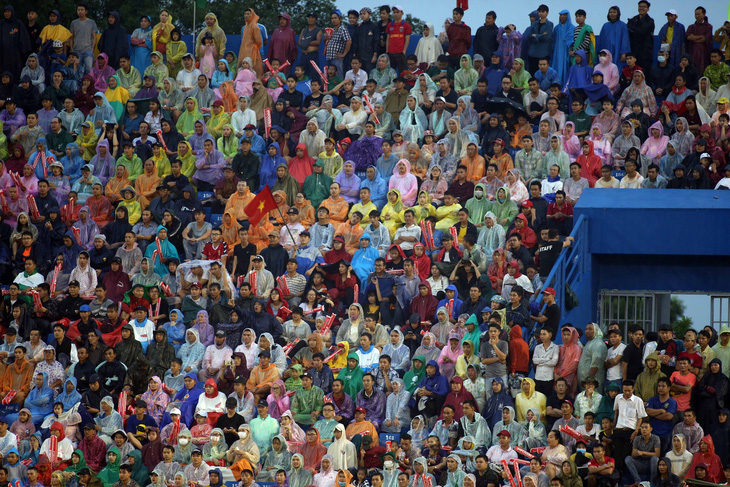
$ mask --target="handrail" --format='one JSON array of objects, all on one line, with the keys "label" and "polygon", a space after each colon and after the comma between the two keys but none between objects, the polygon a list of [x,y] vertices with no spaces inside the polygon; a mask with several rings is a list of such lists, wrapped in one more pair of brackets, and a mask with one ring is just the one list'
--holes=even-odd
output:
[{"label": "handrail", "polygon": [[[584,273],[589,256],[586,251],[587,243],[588,218],[584,215],[580,215],[577,220],[570,235],[574,240],[571,246],[563,249],[550,272],[536,296],[535,301],[541,302],[544,288],[553,287],[556,292],[556,302],[560,308],[561,313],[561,317],[565,317],[565,284],[571,285],[579,281]],[[542,304],[541,313],[544,313],[547,306]]]}]

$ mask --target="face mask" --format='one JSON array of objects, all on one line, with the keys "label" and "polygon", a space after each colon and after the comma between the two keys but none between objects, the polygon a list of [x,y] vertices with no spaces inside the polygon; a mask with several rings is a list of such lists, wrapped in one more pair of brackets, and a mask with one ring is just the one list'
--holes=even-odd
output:
[{"label": "face mask", "polygon": [[240,439],[244,439],[247,438],[248,434],[246,431],[240,431],[238,434],[238,435]]},{"label": "face mask", "polygon": [[182,437],[179,441],[180,444],[183,445],[187,445],[189,443],[189,439],[183,438]]},{"label": "face mask", "polygon": [[474,192],[474,196],[478,198],[481,198],[483,195],[484,194],[483,191],[479,190],[477,190]]},{"label": "face mask", "polygon": [[659,63],[662,63],[666,61],[666,57],[664,56],[658,56],[657,59]]},{"label": "face mask", "polygon": [[606,61],[607,57],[605,56],[599,56],[599,62],[602,63],[605,61]]},{"label": "face mask", "polygon": [[338,485],[342,487],[344,487],[346,484],[346,482],[338,481]]},{"label": "face mask", "polygon": [[386,460],[384,463],[385,470],[386,469],[390,469],[393,467],[394,463],[392,460]]},{"label": "face mask", "polygon": [[583,454],[585,454],[586,450],[587,449],[579,449],[581,448],[577,449],[577,452]]},{"label": "face mask", "polygon": [[220,440],[221,438],[218,436],[211,436],[211,442],[215,444],[217,444]]}]

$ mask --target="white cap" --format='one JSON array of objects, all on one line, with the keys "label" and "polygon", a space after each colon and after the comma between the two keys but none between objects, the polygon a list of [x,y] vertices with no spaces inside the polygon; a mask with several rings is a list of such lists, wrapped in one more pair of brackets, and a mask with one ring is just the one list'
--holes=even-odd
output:
[{"label": "white cap", "polygon": [[402,6],[400,5],[393,5],[392,8],[392,10],[398,10],[402,12],[404,12],[404,10]]},{"label": "white cap", "polygon": [[710,154],[705,152],[706,153],[702,153],[702,156],[701,154],[700,159],[707,158],[711,158],[711,155]]},{"label": "white cap", "polygon": [[675,9],[671,9],[667,11],[665,15],[669,15],[669,14],[677,16],[678,15],[676,10]]},{"label": "white cap", "polygon": [[175,408],[170,411],[171,416],[172,415],[174,414],[178,415],[181,415],[181,413],[180,409],[176,408]]}]

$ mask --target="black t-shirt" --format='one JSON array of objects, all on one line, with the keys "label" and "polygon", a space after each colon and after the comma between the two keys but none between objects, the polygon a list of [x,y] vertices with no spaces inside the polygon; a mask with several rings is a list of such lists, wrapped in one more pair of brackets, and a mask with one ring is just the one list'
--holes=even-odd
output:
[{"label": "black t-shirt", "polygon": [[455,90],[452,89],[448,95],[444,95],[442,90],[438,90],[436,94],[436,97],[444,97],[447,103],[452,104],[457,104],[458,100],[458,95]]},{"label": "black t-shirt", "polygon": [[539,272],[540,276],[543,280],[547,278],[562,250],[563,246],[562,242],[558,240],[554,241],[548,241],[541,244],[538,251],[539,253],[539,263],[540,261]]},{"label": "black t-shirt", "polygon": [[280,99],[283,101],[288,102],[288,106],[295,108],[300,111],[302,104],[304,98],[303,93],[295,89],[296,90],[292,93],[287,90],[283,91],[279,96],[280,97],[276,100]]},{"label": "black t-shirt", "polygon": [[626,379],[635,381],[638,375],[644,370],[642,356],[643,358],[643,350],[644,346],[642,343],[641,347],[637,347],[632,340],[626,347],[623,354],[622,361],[628,364],[627,367]]},{"label": "black t-shirt", "polygon": [[478,90],[474,90],[471,95],[471,100],[474,106],[474,109],[479,113],[488,112],[487,108],[487,104],[492,95],[488,91],[483,95],[479,94]]},{"label": "black t-shirt", "polygon": [[321,92],[316,98],[313,94],[308,95],[304,100],[303,106],[305,110],[309,108],[309,107],[313,105],[317,107],[321,107],[321,106],[324,96]]},{"label": "black t-shirt", "polygon": [[[216,428],[220,428],[221,430],[225,430],[225,428],[232,428],[237,431],[239,426],[246,423],[244,417],[237,413],[231,418],[226,414],[220,415],[216,423]],[[236,441],[239,439],[237,433],[230,433],[226,432],[228,433],[224,433],[225,440],[228,445],[232,445]]]},{"label": "black t-shirt", "polygon": [[559,327],[560,313],[560,308],[556,303],[547,307],[543,315],[548,319],[543,323],[543,328],[552,330],[553,336],[556,336]]},{"label": "black t-shirt", "polygon": [[233,249],[233,255],[236,260],[237,265],[233,271],[234,275],[245,275],[248,269],[250,261],[250,257],[257,255],[257,247],[250,243],[243,249],[242,244],[236,244]]},{"label": "black t-shirt", "polygon": [[[566,399],[574,403],[574,399],[567,393],[563,399],[558,398],[557,392],[553,391],[551,395],[547,397],[546,403],[546,407],[550,407],[557,410],[561,410],[561,401]],[[560,418],[546,415],[547,419],[547,423],[548,431],[552,430],[553,424]]]}]

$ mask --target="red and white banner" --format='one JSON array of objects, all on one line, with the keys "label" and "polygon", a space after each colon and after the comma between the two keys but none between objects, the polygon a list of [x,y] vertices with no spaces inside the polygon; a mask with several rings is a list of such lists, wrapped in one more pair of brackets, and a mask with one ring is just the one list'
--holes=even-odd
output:
[{"label": "red and white banner", "polygon": [[581,434],[574,429],[568,425],[564,425],[559,428],[561,432],[566,434],[578,440],[583,440],[583,438]]},{"label": "red and white banner", "polygon": [[5,213],[6,215],[10,213],[10,209],[4,194],[4,190],[0,190],[0,206],[4,215]]},{"label": "red and white banner", "polygon": [[316,72],[320,77],[325,87],[328,85],[328,81],[326,73],[326,65],[325,68],[325,72],[323,73],[320,69],[319,67],[314,60],[310,60],[310,62]]},{"label": "red and white banner", "polygon": [[49,461],[53,466],[58,460],[58,438],[54,435],[49,436],[49,450],[48,457]]},{"label": "red and white banner", "polygon": [[267,139],[270,137],[270,132],[272,125],[271,110],[270,108],[266,108],[265,110],[264,108],[264,119],[265,131],[265,135]]},{"label": "red and white banner", "polygon": [[164,140],[162,131],[160,130],[159,129],[156,133],[157,139],[158,141],[162,146],[165,151],[169,150]]},{"label": "red and white banner", "polygon": [[278,76],[280,72],[290,66],[288,59],[283,65],[280,65],[279,69],[274,69],[271,65],[268,59],[264,59],[264,63],[271,73],[276,81],[279,87],[283,87],[284,84],[280,77]]},{"label": "red and white banner", "polygon": [[160,283],[160,288],[165,296],[166,297],[172,297],[173,295],[170,288],[167,284],[163,283]]},{"label": "red and white banner", "polygon": [[76,242],[80,245],[82,245],[81,238],[81,229],[77,227],[71,227],[72,232],[76,240]]},{"label": "red and white banner", "polygon": [[535,455],[534,455],[529,452],[518,446],[515,446],[513,449],[519,454],[524,456],[530,459],[535,457]]},{"label": "red and white banner", "polygon": [[257,270],[253,270],[248,273],[249,282],[252,292],[255,298],[257,295]]},{"label": "red and white banner", "polygon": [[285,276],[284,275],[277,277],[277,285],[282,295],[282,299],[284,296],[288,296],[291,294],[288,285],[288,283]]},{"label": "red and white banner", "polygon": [[358,284],[355,284],[353,288],[354,297],[353,299],[353,303],[355,303],[355,304],[359,302],[359,288]]},{"label": "red and white banner", "polygon": [[314,308],[313,308],[310,310],[304,312],[305,317],[306,316],[315,314],[324,310],[324,306],[319,306]]},{"label": "red and white banner", "polygon": [[122,390],[119,395],[118,406],[118,411],[119,413],[123,418],[126,411],[127,397],[127,391]]},{"label": "red and white banner", "polygon": [[454,310],[454,299],[450,299],[446,305],[447,310],[449,315],[449,318],[454,318],[453,314]]},{"label": "red and white banner", "polygon": [[289,352],[293,349],[295,345],[301,341],[299,338],[298,338],[284,346],[283,349],[284,353],[288,356]]},{"label": "red and white banner", "polygon": [[458,232],[455,226],[453,226],[449,228],[449,231],[453,239],[455,248],[456,246],[457,248],[459,243],[458,236]]},{"label": "red and white banner", "polygon": [[2,402],[3,405],[7,405],[11,403],[12,399],[17,395],[17,391],[11,389],[3,399]]}]

